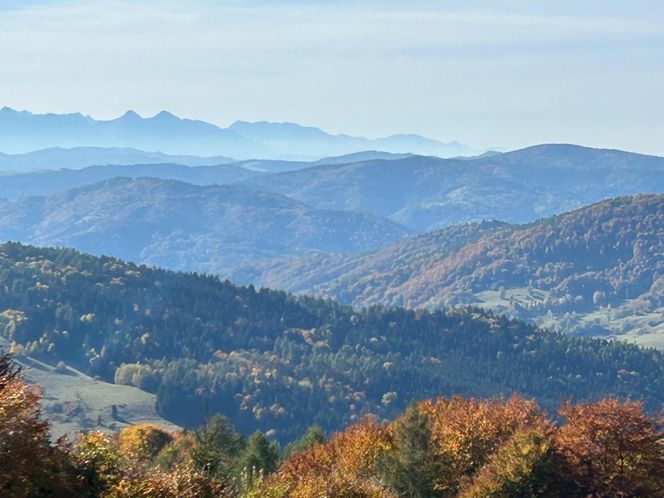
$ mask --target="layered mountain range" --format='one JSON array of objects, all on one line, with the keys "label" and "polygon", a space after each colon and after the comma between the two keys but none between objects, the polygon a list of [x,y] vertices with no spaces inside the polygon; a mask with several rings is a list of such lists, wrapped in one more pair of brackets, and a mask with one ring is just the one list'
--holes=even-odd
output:
[{"label": "layered mountain range", "polygon": [[[389,418],[414,399],[440,395],[495,396],[517,393],[538,399],[546,409],[555,409],[563,398],[587,399],[603,395],[644,400],[649,411],[662,407],[662,352],[599,338],[616,338],[664,350],[664,158],[563,144],[541,145],[511,152],[477,154],[457,144],[444,144],[410,135],[374,140],[338,135],[287,123],[236,123],[227,129],[162,113],[147,120],[131,112],[116,120],[99,121],[80,115],[36,115],[3,109],[0,116],[0,198],[0,239],[56,248],[36,248],[14,243],[0,244],[0,336],[25,364],[40,365],[51,412],[61,427],[91,429],[113,415],[115,403],[130,422],[140,415],[195,427],[211,412],[224,412],[244,434],[261,428],[283,443],[300,435],[311,422],[333,431],[370,413]],[[151,392],[139,399],[130,388],[120,390],[86,375]],[[105,393],[90,398],[77,385]],[[159,415],[143,409],[154,401]]]},{"label": "layered mountain range", "polygon": [[23,241],[41,245],[74,247],[90,253],[112,255],[143,263],[178,269],[224,273],[239,265],[267,258],[314,251],[355,252],[374,249],[413,233],[405,227],[367,213],[316,209],[278,194],[261,192],[245,186],[198,186],[176,181],[151,178],[115,178],[42,197],[26,197],[13,201],[0,201],[0,239]]},{"label": "layered mountain range", "polygon": [[536,146],[507,153],[480,157],[470,160],[415,156],[389,161],[375,160],[314,167],[251,179],[248,184],[262,190],[271,190],[320,208],[362,210],[386,217],[421,232],[466,222],[493,219],[514,223],[526,222],[577,208],[606,198],[624,195],[664,192],[664,158],[604,149],[595,149],[571,145],[553,144]]},{"label": "layered mountain range", "polygon": [[69,364],[90,375],[156,393],[156,405],[159,415],[182,426],[198,426],[210,413],[223,412],[243,434],[260,429],[283,443],[301,435],[312,422],[331,432],[370,413],[384,419],[416,399],[441,395],[496,396],[518,393],[538,400],[546,410],[556,410],[563,399],[586,400],[606,396],[643,400],[647,410],[658,411],[664,400],[664,354],[623,343],[575,337],[536,329],[530,325],[476,309],[429,312],[378,308],[357,310],[326,300],[290,296],[283,292],[237,286],[214,277],[154,269],[104,257],[93,257],[68,249],[35,248],[11,243],[0,246],[0,333],[12,343],[15,352],[52,364]]},{"label": "layered mountain range", "polygon": [[524,225],[511,225],[500,222],[487,222],[456,226],[403,240],[371,253],[351,256],[322,254],[273,262],[267,266],[237,272],[234,278],[305,293],[326,296],[358,307],[377,304],[435,308],[452,305],[477,305],[571,333],[622,337],[645,344],[664,346],[664,195],[641,195],[607,200],[572,212]]},{"label": "layered mountain range", "polygon": [[[619,198],[566,214],[564,218],[546,218],[606,199],[643,192],[664,193],[664,158],[568,145],[543,145],[517,151],[460,160],[370,151],[315,161],[249,160],[227,164],[200,166],[169,164],[115,165],[6,174],[0,186],[0,238],[42,245],[70,246],[94,254],[106,254],[173,269],[210,272],[236,281],[331,297],[358,306],[377,304],[433,308],[448,305],[476,304],[560,330],[575,333],[621,337],[663,347],[661,288],[661,197]],[[70,150],[73,158],[80,158],[80,149]]]},{"label": "layered mountain range", "polygon": [[195,166],[188,169],[180,165],[166,164],[84,168],[80,171],[63,170],[5,175],[0,183],[0,197],[11,199],[27,195],[47,195],[65,189],[119,176],[137,177],[142,176],[181,180],[201,185],[242,183],[258,190],[275,192],[320,209],[357,210],[387,218],[421,232],[467,222],[495,219],[512,223],[521,223],[575,209],[607,198],[625,195],[664,192],[664,158],[603,149],[595,149],[569,145],[542,145],[502,154],[495,154],[461,160],[366,151],[348,156],[332,157],[312,162],[265,160],[250,160],[214,166]]},{"label": "layered mountain range", "polygon": [[456,142],[445,143],[412,134],[403,134],[377,139],[330,134],[313,127],[307,127],[292,123],[251,122],[237,121],[226,129],[200,120],[182,119],[164,110],[152,117],[144,118],[132,110],[113,120],[97,120],[81,114],[35,114],[6,107],[0,110],[0,151],[7,153],[22,153],[54,147],[127,147],[178,155],[229,156],[238,159],[262,158],[283,159],[315,159],[370,150],[400,153],[413,153],[449,156],[470,155],[480,152]]}]

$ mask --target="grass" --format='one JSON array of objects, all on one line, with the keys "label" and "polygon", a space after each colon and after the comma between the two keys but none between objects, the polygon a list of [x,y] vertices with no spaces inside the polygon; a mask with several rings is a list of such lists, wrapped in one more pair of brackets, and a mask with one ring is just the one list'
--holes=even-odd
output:
[{"label": "grass", "polygon": [[[550,314],[543,304],[549,295],[547,290],[524,288],[505,289],[502,299],[499,291],[486,291],[475,294],[476,301],[471,304],[535,323],[543,327],[576,335],[591,335],[635,343],[642,346],[664,349],[664,307],[645,309],[639,307],[639,303],[627,299],[618,306],[612,308],[599,306],[587,313],[568,314],[563,311],[552,309]],[[518,306],[511,305],[510,300]]]},{"label": "grass", "polygon": [[170,431],[175,431],[181,428],[158,416],[155,409],[155,395],[140,390],[134,387],[113,384],[92,378],[71,367],[58,368],[27,356],[17,355],[13,359],[22,366],[22,376],[29,382],[39,385],[43,393],[42,410],[44,417],[50,421],[53,440],[67,434],[70,438],[80,431],[100,430],[108,433],[112,433],[130,425],[142,423],[152,423]]}]

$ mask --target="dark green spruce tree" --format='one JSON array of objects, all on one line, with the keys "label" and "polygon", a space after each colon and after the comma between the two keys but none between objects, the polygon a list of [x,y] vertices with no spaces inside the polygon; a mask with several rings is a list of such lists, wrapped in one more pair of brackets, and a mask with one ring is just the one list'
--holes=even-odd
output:
[{"label": "dark green spruce tree", "polygon": [[326,442],[326,437],[324,432],[319,426],[314,424],[308,428],[305,434],[299,439],[288,444],[284,449],[284,459],[287,459],[294,454],[304,451],[318,444],[322,444]]},{"label": "dark green spruce tree", "polygon": [[379,466],[384,482],[401,496],[412,498],[427,498],[440,496],[433,488],[433,482],[441,467],[440,463],[436,461],[430,445],[431,432],[429,418],[419,411],[416,405],[410,405],[396,425],[395,433],[396,439],[396,450],[385,456]]},{"label": "dark green spruce tree", "polygon": [[243,437],[235,431],[227,418],[222,415],[218,414],[211,417],[196,433],[198,445],[191,454],[195,465],[210,472],[211,474],[225,479],[229,478],[237,460],[245,445]]},{"label": "dark green spruce tree", "polygon": [[243,480],[248,486],[252,486],[256,478],[260,475],[267,475],[275,471],[278,467],[280,462],[279,449],[278,445],[274,442],[270,442],[261,431],[256,431],[248,438],[246,446],[239,456],[236,465],[236,472],[245,475]]}]

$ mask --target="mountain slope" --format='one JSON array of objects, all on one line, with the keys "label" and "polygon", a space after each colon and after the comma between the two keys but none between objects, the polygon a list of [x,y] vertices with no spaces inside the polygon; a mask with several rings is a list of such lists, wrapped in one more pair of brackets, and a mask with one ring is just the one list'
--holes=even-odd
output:
[{"label": "mountain slope", "polygon": [[354,310],[328,301],[294,297],[281,292],[238,287],[213,277],[156,270],[107,258],[91,257],[71,250],[34,248],[13,244],[0,245],[0,334],[21,346],[26,354],[54,363],[60,360],[106,380],[116,379],[156,393],[159,414],[179,424],[196,425],[207,415],[221,410],[245,434],[259,428],[283,442],[300,435],[310,423],[318,423],[326,430],[335,430],[369,413],[388,418],[416,399],[441,395],[491,396],[516,392],[537,398],[547,409],[555,409],[563,398],[586,399],[611,395],[643,399],[649,410],[659,410],[664,400],[664,355],[622,343],[566,337],[474,309],[430,313],[393,309]]},{"label": "mountain slope", "polygon": [[33,114],[25,111],[19,112],[4,107],[0,112],[0,150],[7,153],[22,153],[45,148],[93,146],[98,147],[127,147],[160,152],[168,154],[209,155],[221,155],[241,158],[260,156],[266,153],[262,147],[231,131],[220,128],[206,122],[179,118],[167,112],[162,112],[150,118],[143,118],[131,110],[118,118],[102,122],[80,114],[59,115],[55,114]]},{"label": "mountain slope", "polygon": [[174,155],[169,155],[158,152],[148,152],[132,148],[102,147],[77,147],[68,149],[62,148],[53,148],[39,150],[22,154],[8,154],[0,153],[0,172],[22,172],[40,170],[54,170],[63,168],[76,169],[99,165],[113,165],[160,164],[171,163],[189,166],[211,166],[229,163],[234,161],[230,158],[222,156],[207,157]]},{"label": "mountain slope", "polygon": [[246,280],[301,292],[312,292],[357,305],[383,304],[416,307],[433,307],[452,304],[475,304],[574,333],[617,336],[664,348],[664,195],[644,195],[608,200],[565,214],[526,225],[516,226],[494,223],[454,227],[406,239],[373,253],[353,256],[333,256],[313,255],[309,257],[275,262],[253,274],[245,273]]},{"label": "mountain slope", "polygon": [[370,151],[368,150],[337,156],[326,157],[317,161],[312,165],[323,165],[344,164],[372,160],[390,160],[401,159],[412,156],[414,154],[406,153],[394,153],[379,151]]},{"label": "mountain slope", "polygon": [[566,145],[543,145],[513,152],[466,160],[414,156],[390,161],[374,160],[349,164],[321,166],[248,180],[248,184],[260,189],[278,192],[316,207],[335,209],[358,209],[386,217],[417,230],[424,231],[484,219],[498,219],[513,223],[521,223],[573,209],[610,197],[643,193],[664,193],[664,158],[611,150],[595,149]]},{"label": "mountain slope", "polygon": [[13,199],[30,196],[50,195],[62,190],[66,190],[101,181],[121,177],[130,178],[151,177],[166,180],[175,180],[200,185],[221,185],[239,182],[261,175],[259,171],[246,169],[236,164],[191,167],[178,164],[166,163],[168,164],[145,164],[92,166],[81,169],[63,169],[55,171],[45,171],[10,174],[0,176],[0,198]]},{"label": "mountain slope", "polygon": [[[29,383],[38,385],[43,395],[40,404],[43,415],[49,420],[52,440],[67,435],[72,436],[82,431],[98,430],[111,433],[135,424],[148,423],[155,424],[169,431],[174,431],[180,428],[157,415],[155,408],[155,395],[131,386],[114,384],[93,378],[71,367],[62,365],[55,367],[31,357],[16,352],[12,358],[21,368],[22,377]],[[6,341],[0,337],[0,345]]]},{"label": "mountain slope", "polygon": [[405,153],[435,154],[444,156],[471,155],[479,152],[456,142],[446,144],[415,135],[400,135],[375,140],[345,135],[333,135],[316,128],[302,126],[292,123],[246,122],[238,121],[226,129],[198,120],[182,119],[164,111],[152,117],[144,118],[131,111],[116,119],[103,121],[79,114],[58,115],[54,114],[39,115],[24,111],[19,112],[6,107],[0,110],[0,151],[8,153],[23,153],[45,148],[93,146],[100,147],[129,147],[172,154],[221,155],[244,159],[262,158],[311,160],[374,149],[388,152]]},{"label": "mountain slope", "polygon": [[409,304],[389,301],[389,289],[395,289],[421,268],[430,263],[433,258],[449,254],[476,240],[483,234],[510,225],[494,221],[455,226],[417,236],[409,237],[373,252],[358,254],[320,253],[269,260],[261,264],[254,263],[244,267],[238,267],[231,275],[232,281],[288,290],[292,292],[329,295],[343,303],[360,305],[385,304]]},{"label": "mountain slope", "polygon": [[0,203],[0,240],[15,240],[46,245],[69,246],[97,254],[108,254],[141,262],[179,269],[224,273],[228,268],[249,260],[315,251],[354,252],[374,249],[409,234],[408,230],[392,222],[363,213],[313,209],[303,204],[276,194],[259,192],[243,186],[197,186],[185,183],[148,178],[116,178],[44,197],[31,197]]}]

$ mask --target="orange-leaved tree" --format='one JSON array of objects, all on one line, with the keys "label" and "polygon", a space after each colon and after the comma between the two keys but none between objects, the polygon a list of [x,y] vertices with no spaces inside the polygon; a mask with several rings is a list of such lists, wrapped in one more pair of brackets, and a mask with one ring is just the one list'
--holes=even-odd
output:
[{"label": "orange-leaved tree", "polygon": [[173,441],[173,435],[161,428],[149,423],[145,423],[130,426],[120,431],[118,435],[118,449],[120,454],[134,462],[146,464],[151,463],[152,461],[164,447]]},{"label": "orange-leaved tree", "polygon": [[664,434],[658,421],[644,414],[640,403],[631,402],[621,403],[614,399],[608,399],[589,404],[577,404],[565,403],[559,412],[565,423],[557,432],[555,443],[562,465],[562,473],[570,478],[587,495],[595,497],[664,497]]},{"label": "orange-leaved tree", "polygon": [[40,393],[37,387],[26,384],[20,377],[18,368],[6,354],[0,357],[0,496],[69,496],[76,495],[78,489],[76,480],[68,472],[66,454],[62,444],[52,445],[49,439],[49,426],[40,416]]},{"label": "orange-leaved tree", "polygon": [[273,498],[308,498],[314,496],[330,496],[352,498],[383,498],[393,496],[381,482],[377,476],[376,467],[384,453],[393,447],[393,437],[387,426],[377,424],[372,418],[366,418],[361,422],[333,436],[328,443],[316,445],[309,449],[294,455],[274,474],[266,480],[263,491],[263,496]]},{"label": "orange-leaved tree", "polygon": [[550,432],[550,424],[535,402],[513,396],[506,401],[499,399],[478,400],[455,397],[450,399],[440,398],[434,401],[423,401],[419,406],[422,411],[428,415],[431,421],[431,447],[441,467],[434,483],[434,488],[446,496],[457,494],[462,485],[469,482],[476,471],[484,465],[492,454],[520,429],[535,429],[544,434]]}]

